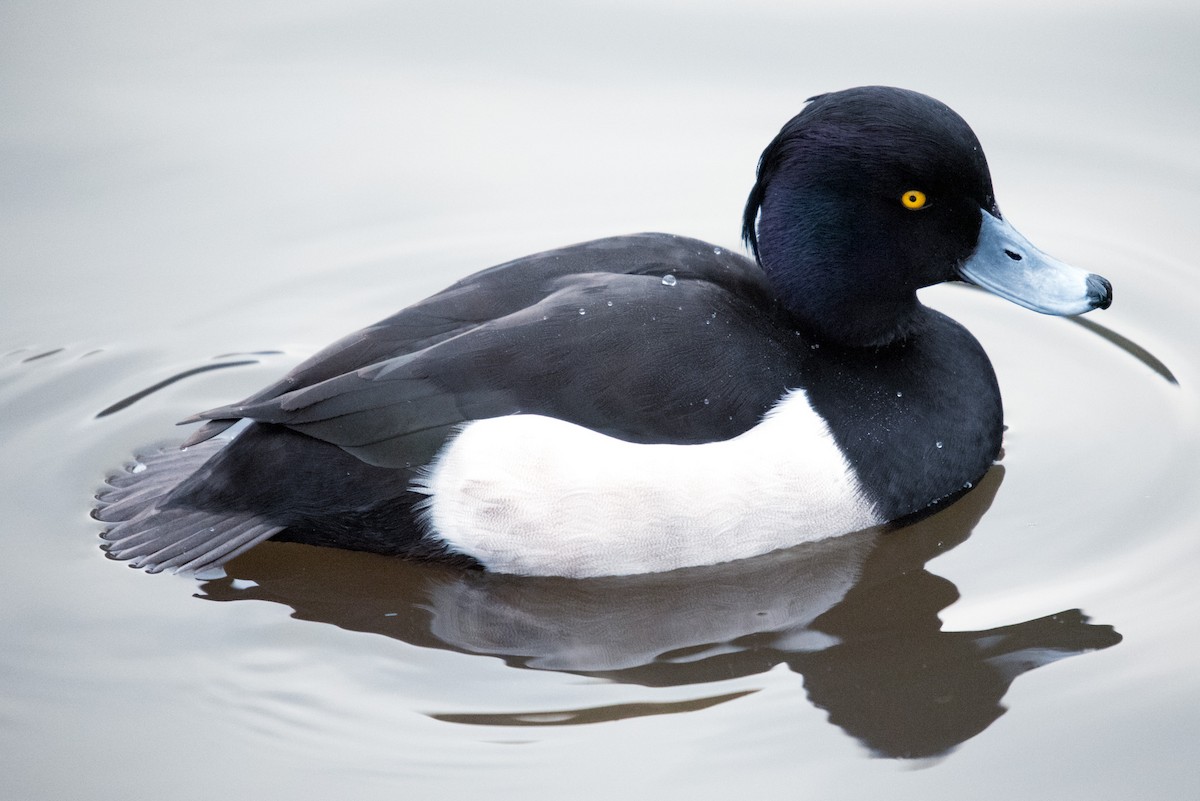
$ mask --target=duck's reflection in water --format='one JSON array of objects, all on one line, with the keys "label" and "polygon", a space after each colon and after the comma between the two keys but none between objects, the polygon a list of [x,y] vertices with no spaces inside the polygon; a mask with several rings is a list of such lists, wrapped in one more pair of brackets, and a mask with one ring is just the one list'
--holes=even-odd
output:
[{"label": "duck's reflection in water", "polygon": [[[976,489],[936,516],[892,534],[866,532],[729,564],[650,575],[580,580],[503,576],[327,549],[268,543],[228,564],[228,577],[203,583],[204,597],[215,600],[267,600],[292,606],[295,617],[390,636],[414,644],[501,657],[511,666],[573,673],[648,686],[700,684],[761,673],[782,663],[803,676],[809,700],[829,713],[829,719],[879,756],[919,758],[941,755],[985,729],[1005,711],[1000,701],[1018,675],[1065,657],[1112,646],[1122,639],[1110,626],[1092,625],[1078,609],[984,631],[942,632],[938,613],[959,597],[954,584],[925,570],[928,560],[962,543],[990,504],[1003,476],[997,466]],[[573,710],[529,710],[517,713],[439,715],[440,719],[484,725],[561,725],[701,709],[745,694],[725,691],[682,703],[632,704]]]}]

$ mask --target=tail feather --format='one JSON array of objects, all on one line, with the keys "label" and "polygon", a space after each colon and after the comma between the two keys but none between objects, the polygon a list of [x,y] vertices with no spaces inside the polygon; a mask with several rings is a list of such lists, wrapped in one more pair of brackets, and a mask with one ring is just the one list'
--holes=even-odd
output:
[{"label": "tail feather", "polygon": [[210,566],[215,562],[223,562],[240,552],[239,548],[249,542],[253,544],[260,541],[256,538],[263,528],[263,523],[255,518],[230,520],[231,525],[222,530],[214,543],[215,527],[201,529],[161,549],[154,554],[157,570],[172,569],[186,572]]},{"label": "tail feather", "polygon": [[93,518],[111,524],[102,534],[103,546],[111,558],[130,561],[131,565],[152,572],[167,570],[186,573],[199,572],[216,568],[253,546],[281,531],[284,527],[247,512],[210,511],[191,507],[172,498],[172,491],[226,444],[227,440],[215,439],[190,448],[165,447],[140,455],[120,473],[111,477],[97,494]]},{"label": "tail feather", "polygon": [[153,501],[161,497],[165,491],[169,491],[169,487],[165,488],[148,485],[125,493],[121,495],[119,500],[111,500],[116,493],[101,493],[97,495],[98,504],[92,517],[103,522],[123,522],[134,516]]}]

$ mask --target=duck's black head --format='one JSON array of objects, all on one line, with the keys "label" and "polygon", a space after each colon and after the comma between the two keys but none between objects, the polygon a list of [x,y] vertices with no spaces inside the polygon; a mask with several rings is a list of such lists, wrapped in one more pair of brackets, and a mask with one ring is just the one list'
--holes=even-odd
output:
[{"label": "duck's black head", "polygon": [[[906,335],[920,309],[916,289],[963,277],[1040,311],[1075,314],[1108,303],[1107,282],[1093,275],[1089,305],[1082,307],[1073,299],[1087,274],[1069,267],[1062,291],[1072,298],[1060,303],[1022,297],[1031,287],[996,287],[987,284],[994,270],[1011,271],[1007,262],[1027,261],[1022,270],[1042,269],[1041,255],[1001,220],[983,150],[968,124],[945,104],[917,92],[888,87],[862,87],[813,97],[801,113],[789,121],[761,155],[756,182],[745,207],[743,234],[781,299],[802,327],[817,339],[857,346],[881,345]],[[998,230],[988,253],[980,255],[981,231]],[[982,281],[967,266],[978,266]]]}]

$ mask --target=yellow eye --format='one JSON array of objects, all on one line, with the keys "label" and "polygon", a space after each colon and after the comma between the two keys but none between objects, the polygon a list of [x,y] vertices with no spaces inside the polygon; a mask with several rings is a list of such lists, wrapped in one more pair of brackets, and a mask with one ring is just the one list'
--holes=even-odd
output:
[{"label": "yellow eye", "polygon": [[903,193],[901,200],[903,205],[910,210],[918,210],[922,208],[926,205],[927,201],[926,195],[922,192],[918,190],[909,190]]}]

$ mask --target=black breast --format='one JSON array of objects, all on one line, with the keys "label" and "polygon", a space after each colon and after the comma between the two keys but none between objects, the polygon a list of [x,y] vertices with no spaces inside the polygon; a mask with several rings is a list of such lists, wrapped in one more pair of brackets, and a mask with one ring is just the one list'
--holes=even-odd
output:
[{"label": "black breast", "polygon": [[979,480],[1000,453],[1003,409],[993,368],[981,346],[965,328],[942,314],[924,308],[918,326],[903,340],[877,349],[821,347],[802,366],[802,381],[813,406],[828,423],[834,436],[882,516],[893,521],[920,513],[932,503],[952,496]]}]

